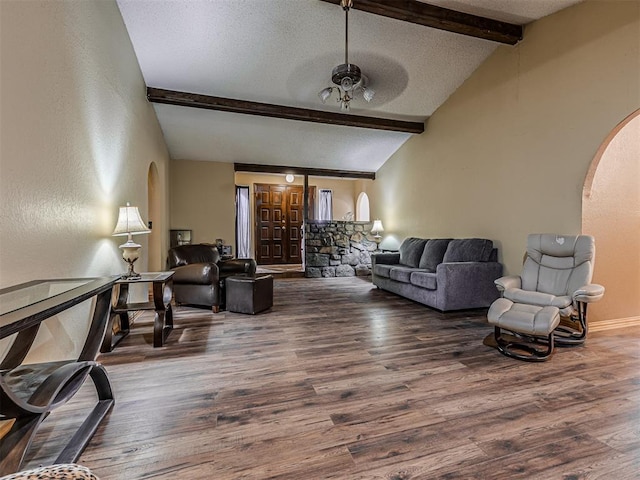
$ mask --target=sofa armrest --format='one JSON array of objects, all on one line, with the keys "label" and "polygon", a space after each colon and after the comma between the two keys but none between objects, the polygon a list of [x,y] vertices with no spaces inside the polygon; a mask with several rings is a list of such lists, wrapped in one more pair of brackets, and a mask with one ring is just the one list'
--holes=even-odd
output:
[{"label": "sofa armrest", "polygon": [[521,288],[521,277],[516,275],[512,275],[508,276],[504,276],[497,279],[494,281],[496,287],[501,294],[508,288]]},{"label": "sofa armrest", "polygon": [[498,262],[450,262],[439,264],[436,269],[437,295],[438,308],[443,311],[470,308],[488,307],[499,295],[493,282],[503,274],[503,265]]},{"label": "sofa armrest", "polygon": [[591,284],[581,287],[573,293],[573,299],[574,303],[577,302],[591,303],[599,300],[603,297],[605,290],[603,286],[598,284]]},{"label": "sofa armrest", "polygon": [[389,252],[385,253],[376,253],[371,255],[372,263],[372,268],[376,264],[399,264],[400,258],[400,253],[396,252]]},{"label": "sofa armrest", "polygon": [[174,268],[175,273],[173,277],[173,282],[177,284],[193,284],[204,285],[215,284],[219,279],[219,271],[217,263],[195,263]]},{"label": "sofa armrest", "polygon": [[231,259],[218,262],[218,266],[220,270],[220,278],[235,275],[243,275],[255,277],[257,265],[255,259]]}]

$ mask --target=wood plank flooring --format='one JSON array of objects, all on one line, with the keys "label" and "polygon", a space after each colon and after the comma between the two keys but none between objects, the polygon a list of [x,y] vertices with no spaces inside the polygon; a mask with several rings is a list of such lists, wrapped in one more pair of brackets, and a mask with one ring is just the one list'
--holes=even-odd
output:
[{"label": "wood plank flooring", "polygon": [[[389,480],[446,479],[640,479],[640,327],[592,333],[584,347],[558,349],[551,361],[532,365],[504,357],[481,342],[493,329],[485,323],[485,310],[443,314],[378,289],[362,278],[339,279],[276,279],[273,310],[254,316],[177,307],[174,316],[176,327],[163,348],[152,349],[152,321],[148,313],[137,319],[130,335],[112,352],[99,357],[109,372],[117,403],[79,460],[103,479],[385,479]],[[79,396],[47,419],[29,455],[31,467],[51,461],[82,410],[93,396],[91,388],[84,387]]]}]

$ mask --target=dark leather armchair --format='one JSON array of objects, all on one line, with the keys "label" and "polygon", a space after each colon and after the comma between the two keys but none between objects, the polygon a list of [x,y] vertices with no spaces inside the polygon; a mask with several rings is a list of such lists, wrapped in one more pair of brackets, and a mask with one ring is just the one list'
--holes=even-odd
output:
[{"label": "dark leather armchair", "polygon": [[174,295],[176,303],[198,306],[210,306],[214,313],[218,313],[225,303],[224,284],[226,278],[233,275],[242,275],[254,277],[256,270],[256,262],[252,259],[242,259],[220,260],[219,253],[215,245],[205,244],[194,244],[192,245],[183,245],[171,248],[168,253],[168,267],[176,272],[173,277]]}]

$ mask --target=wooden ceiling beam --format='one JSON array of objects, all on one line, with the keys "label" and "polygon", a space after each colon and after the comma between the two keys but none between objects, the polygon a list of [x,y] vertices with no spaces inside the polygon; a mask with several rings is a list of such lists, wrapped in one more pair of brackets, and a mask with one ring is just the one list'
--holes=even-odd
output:
[{"label": "wooden ceiling beam", "polygon": [[424,122],[412,122],[380,118],[329,112],[233,99],[147,87],[147,97],[150,102],[221,111],[270,117],[293,120],[363,128],[418,134],[423,133],[425,128]]},{"label": "wooden ceiling beam", "polygon": [[313,176],[332,177],[359,179],[366,179],[375,180],[375,172],[354,171],[327,169],[283,166],[240,163],[234,163],[234,172],[240,172],[259,173],[282,174],[305,175]]},{"label": "wooden ceiling beam", "polygon": [[[513,45],[523,39],[523,26],[461,12],[425,3],[416,0],[354,0],[352,8],[383,16],[447,31],[492,41]],[[340,0],[321,0],[325,2],[340,5]]]}]

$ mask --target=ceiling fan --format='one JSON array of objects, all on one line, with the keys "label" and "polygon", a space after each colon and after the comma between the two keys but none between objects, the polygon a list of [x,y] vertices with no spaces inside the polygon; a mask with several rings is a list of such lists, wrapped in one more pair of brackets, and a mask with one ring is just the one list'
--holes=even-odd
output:
[{"label": "ceiling fan", "polygon": [[376,92],[368,86],[368,80],[357,65],[349,63],[348,58],[348,16],[349,10],[353,5],[353,0],[341,0],[341,6],[345,12],[345,60],[344,64],[338,65],[333,69],[331,79],[333,84],[321,90],[318,94],[323,104],[325,103],[335,90],[338,96],[337,101],[341,105],[341,110],[346,111],[350,111],[350,103],[356,94],[361,93],[366,102],[371,102]]}]

